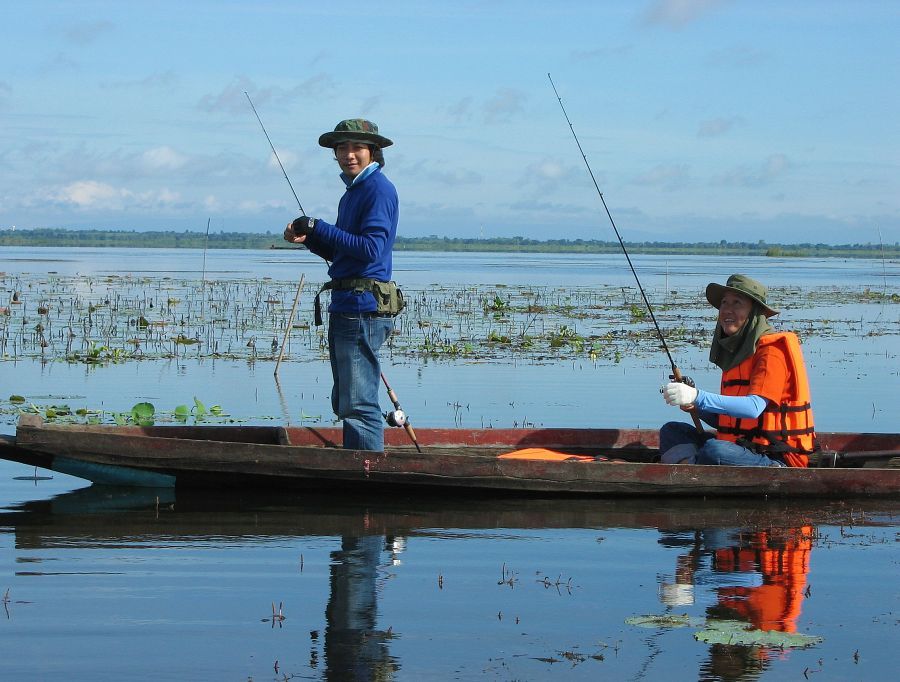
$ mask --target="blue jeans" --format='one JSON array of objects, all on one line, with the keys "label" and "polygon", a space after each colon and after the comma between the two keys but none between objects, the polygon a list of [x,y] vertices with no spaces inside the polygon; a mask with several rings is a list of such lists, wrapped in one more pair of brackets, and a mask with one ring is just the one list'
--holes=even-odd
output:
[{"label": "blue jeans", "polygon": [[659,436],[661,459],[662,463],[684,463],[747,466],[784,467],[783,463],[748,449],[730,441],[715,438],[715,434],[708,432],[699,433],[693,424],[682,422],[668,422],[661,427]]},{"label": "blue jeans", "polygon": [[343,448],[379,451],[384,450],[383,429],[384,423],[379,401],[381,374],[378,354],[380,348],[393,329],[393,318],[359,313],[330,313],[328,332],[329,353],[334,383],[331,396],[332,408],[339,419],[343,420]]}]

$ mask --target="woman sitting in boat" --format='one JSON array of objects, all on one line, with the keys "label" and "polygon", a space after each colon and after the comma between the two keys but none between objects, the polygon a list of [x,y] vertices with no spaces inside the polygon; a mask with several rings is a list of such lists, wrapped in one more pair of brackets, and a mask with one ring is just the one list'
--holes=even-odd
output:
[{"label": "woman sitting in boat", "polygon": [[660,430],[661,462],[782,467],[807,467],[809,454],[817,448],[807,375],[797,335],[790,332],[777,332],[768,324],[768,318],[779,313],[766,304],[767,287],[744,275],[734,274],[722,285],[711,282],[706,289],[706,299],[719,311],[709,359],[722,369],[721,394],[698,390],[689,379],[667,383],[660,389],[667,403],[687,411],[696,411],[700,419],[716,429],[715,433],[703,431],[686,422],[668,422]]}]

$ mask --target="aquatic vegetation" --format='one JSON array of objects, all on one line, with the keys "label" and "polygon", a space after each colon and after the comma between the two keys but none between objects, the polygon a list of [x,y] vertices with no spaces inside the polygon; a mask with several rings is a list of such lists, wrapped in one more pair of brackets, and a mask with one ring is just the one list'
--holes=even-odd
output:
[{"label": "aquatic vegetation", "polygon": [[665,614],[634,616],[626,619],[625,623],[631,625],[648,628],[670,628],[695,627],[705,624],[704,618],[691,617],[686,614],[673,614],[667,613]]},{"label": "aquatic vegetation", "polygon": [[706,628],[694,634],[696,640],[712,644],[722,644],[784,648],[804,648],[817,645],[823,641],[823,637],[788,632],[774,631],[765,631],[752,628],[746,622],[727,620],[707,620]]},{"label": "aquatic vegetation", "polygon": [[822,637],[789,632],[759,630],[754,628],[745,621],[708,619],[679,614],[664,613],[629,617],[625,620],[626,624],[647,628],[664,629],[691,627],[702,627],[694,635],[695,640],[711,644],[758,646],[783,649],[788,648],[804,648],[817,645],[824,641]]},{"label": "aquatic vegetation", "polygon": [[[311,304],[300,305],[295,321],[287,321],[296,283],[287,281],[240,279],[201,282],[170,277],[17,275],[0,278],[0,286],[20,298],[0,320],[0,357],[7,360],[35,358],[44,362],[65,361],[100,368],[125,362],[192,358],[275,359],[289,323],[284,359],[287,363],[326,359],[326,328],[313,325]],[[657,353],[658,339],[637,288],[607,285],[589,287],[486,285],[434,285],[418,290],[407,290],[408,309],[398,318],[389,345],[393,357],[475,358],[490,361],[589,359],[594,362],[616,363],[625,357],[641,357]],[[773,297],[815,310],[813,315],[793,322],[804,335],[900,334],[895,315],[887,316],[884,324],[862,331],[858,320],[834,319],[818,309],[852,303],[885,307],[898,304],[897,297],[866,289],[824,287],[808,291],[773,292]],[[654,312],[671,346],[708,344],[709,307],[690,293],[666,292]]]}]

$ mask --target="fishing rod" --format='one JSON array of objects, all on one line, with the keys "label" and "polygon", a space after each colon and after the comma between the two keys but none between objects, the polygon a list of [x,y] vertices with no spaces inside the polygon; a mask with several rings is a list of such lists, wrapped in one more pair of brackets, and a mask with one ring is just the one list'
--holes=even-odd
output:
[{"label": "fishing rod", "polygon": [[[548,73],[548,78],[572,133],[574,139],[610,222],[636,282],[657,334],[671,366],[674,381],[683,382],[683,377],[672,356],[660,327],[657,321],[652,307],[633,265],[624,242],[619,232],[582,147],[578,139],[573,126],[550,74]],[[690,411],[692,419],[698,431],[703,433],[703,428],[695,409]]]},{"label": "fishing rod", "polygon": [[[306,215],[301,203],[297,195],[263,123],[247,91],[244,92],[275,157],[290,188],[296,200],[302,215]],[[276,382],[279,369],[284,353],[289,333],[292,326],[294,316],[303,287],[305,275],[302,275],[300,280],[287,326],[283,337],[281,349],[274,371]]]},{"label": "fishing rod", "polygon": [[[381,377],[387,390],[390,399],[396,410],[384,416],[390,426],[402,426],[419,452],[421,451],[413,429],[405,413],[401,408],[396,395],[382,372]],[[264,125],[247,91],[243,91],[250,105],[289,186],[294,196],[302,215],[306,217],[306,214]],[[288,324],[282,343],[282,348],[275,369],[276,385],[279,366],[284,352],[284,348],[292,325],[293,316],[303,287],[305,274],[301,277]]]},{"label": "fishing rod", "polygon": [[382,371],[381,378],[387,390],[389,398],[394,406],[395,410],[384,415],[388,424],[392,426],[402,426],[420,454],[422,452],[411,424],[407,416],[403,410],[396,395]]},{"label": "fishing rod", "polygon": [[291,190],[301,212],[301,215],[306,216],[306,214],[281,161],[261,119],[247,91],[243,91],[261,127],[273,153]]}]

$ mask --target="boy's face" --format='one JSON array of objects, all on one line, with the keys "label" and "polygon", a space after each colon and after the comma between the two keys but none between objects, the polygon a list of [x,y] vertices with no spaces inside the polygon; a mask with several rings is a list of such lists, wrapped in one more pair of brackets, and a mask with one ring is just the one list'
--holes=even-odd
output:
[{"label": "boy's face", "polygon": [[354,178],[371,163],[372,159],[371,151],[368,145],[356,142],[344,142],[335,146],[334,150],[336,158],[343,173],[352,178]]}]

